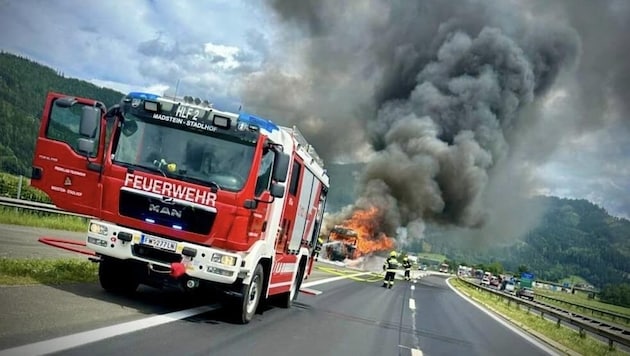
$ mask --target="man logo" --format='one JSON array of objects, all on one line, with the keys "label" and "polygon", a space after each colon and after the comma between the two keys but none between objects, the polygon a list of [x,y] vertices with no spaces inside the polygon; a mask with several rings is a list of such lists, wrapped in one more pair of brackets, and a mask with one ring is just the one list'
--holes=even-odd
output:
[{"label": "man logo", "polygon": [[167,215],[173,217],[182,218],[182,211],[174,208],[158,205],[160,204],[154,204],[150,203],[149,206],[149,211],[151,212],[155,212],[160,214]]},{"label": "man logo", "polygon": [[162,196],[161,199],[162,203],[168,204],[169,205],[173,205],[174,203],[174,199],[171,197],[166,196]]}]

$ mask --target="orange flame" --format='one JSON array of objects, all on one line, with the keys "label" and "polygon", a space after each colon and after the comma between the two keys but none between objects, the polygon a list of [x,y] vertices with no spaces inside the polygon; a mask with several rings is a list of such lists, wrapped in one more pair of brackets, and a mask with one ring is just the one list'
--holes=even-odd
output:
[{"label": "orange flame", "polygon": [[330,239],[335,240],[356,241],[356,250],[355,257],[381,251],[388,251],[393,249],[395,245],[395,240],[379,230],[378,224],[380,215],[379,211],[376,207],[372,207],[366,210],[356,210],[349,219],[343,222],[343,228],[350,229],[356,232],[356,236],[345,235],[334,231],[330,233]]}]

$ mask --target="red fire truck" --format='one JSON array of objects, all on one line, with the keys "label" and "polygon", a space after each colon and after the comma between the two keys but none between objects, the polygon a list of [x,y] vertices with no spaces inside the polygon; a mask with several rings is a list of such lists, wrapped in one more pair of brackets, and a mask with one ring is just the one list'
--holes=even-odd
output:
[{"label": "red fire truck", "polygon": [[245,324],[252,319],[261,301],[274,296],[288,308],[298,295],[302,280],[310,274],[330,181],[320,159],[296,128],[282,127],[268,120],[242,112],[233,113],[216,110],[206,101],[189,97],[179,99],[132,91],[109,110],[99,101],[49,92],[44,108],[33,163],[31,184],[47,193],[58,208],[95,217],[89,221],[86,245],[98,255],[100,285],[109,292],[133,293],[140,283],[159,287],[174,286],[187,290],[218,290],[227,298],[237,320]]}]

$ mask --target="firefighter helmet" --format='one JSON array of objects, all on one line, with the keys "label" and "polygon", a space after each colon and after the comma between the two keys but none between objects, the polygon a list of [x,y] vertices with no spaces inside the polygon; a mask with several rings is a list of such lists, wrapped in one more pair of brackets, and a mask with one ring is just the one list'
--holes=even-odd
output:
[{"label": "firefighter helmet", "polygon": [[403,261],[408,261],[408,257],[406,255],[403,259]]},{"label": "firefighter helmet", "polygon": [[397,257],[397,255],[396,251],[391,251],[390,253],[390,257]]}]

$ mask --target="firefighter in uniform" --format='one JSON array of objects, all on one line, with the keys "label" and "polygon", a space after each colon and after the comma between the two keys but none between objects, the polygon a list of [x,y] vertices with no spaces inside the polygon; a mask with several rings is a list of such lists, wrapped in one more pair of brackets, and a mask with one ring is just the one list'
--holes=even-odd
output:
[{"label": "firefighter in uniform", "polygon": [[314,251],[315,251],[314,258],[315,256],[315,261],[318,261],[318,258],[321,251],[322,246],[324,243],[324,239],[323,241],[322,237],[318,237],[316,245]]},{"label": "firefighter in uniform", "polygon": [[385,261],[383,265],[383,269],[386,273],[384,279],[383,287],[390,288],[390,290],[393,286],[395,277],[396,270],[398,266],[397,255],[395,251],[392,251],[389,256]]},{"label": "firefighter in uniform", "polygon": [[410,279],[410,272],[412,265],[407,256],[406,255],[403,259],[403,267],[405,271],[404,272],[404,276],[405,280],[409,281]]}]

